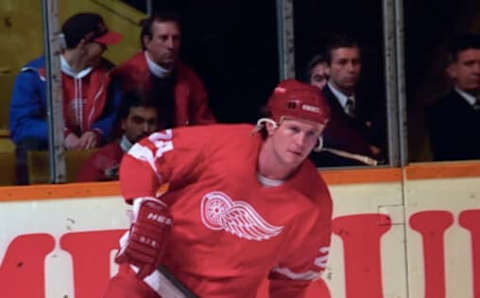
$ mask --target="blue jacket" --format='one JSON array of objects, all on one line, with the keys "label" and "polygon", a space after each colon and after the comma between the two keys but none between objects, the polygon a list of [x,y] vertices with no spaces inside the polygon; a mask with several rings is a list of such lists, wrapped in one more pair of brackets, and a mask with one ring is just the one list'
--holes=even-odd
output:
[{"label": "blue jacket", "polygon": [[[45,68],[45,62],[43,56],[26,64],[16,78],[13,88],[10,106],[10,118],[9,122],[11,139],[17,144],[22,141],[28,139],[32,139],[47,144],[48,142],[48,126],[46,118],[46,83],[44,78],[40,75],[40,70]],[[102,142],[109,140],[114,130],[114,126],[118,109],[121,102],[120,88],[116,87],[117,85],[111,84],[109,87],[107,103],[100,118],[91,125],[90,130],[97,129],[103,131]],[[57,133],[64,133],[63,129]]]}]

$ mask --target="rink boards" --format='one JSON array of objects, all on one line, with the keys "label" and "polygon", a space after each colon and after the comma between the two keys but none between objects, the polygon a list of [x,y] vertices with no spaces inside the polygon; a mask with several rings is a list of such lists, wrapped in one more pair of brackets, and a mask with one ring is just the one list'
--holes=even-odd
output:
[{"label": "rink boards", "polygon": [[[402,169],[372,169],[329,171],[322,173],[330,188],[334,202],[334,212],[332,244],[328,267],[323,279],[316,282],[309,288],[309,297],[359,298],[368,297],[404,298],[480,297],[480,163],[416,164]],[[118,269],[113,260],[118,239],[128,225],[124,204],[119,195],[119,183],[91,183],[87,184],[50,185],[0,188],[0,281],[1,297],[10,298],[29,297],[68,297],[83,298],[100,297],[107,280]],[[265,297],[266,283],[259,291],[258,297]]]}]

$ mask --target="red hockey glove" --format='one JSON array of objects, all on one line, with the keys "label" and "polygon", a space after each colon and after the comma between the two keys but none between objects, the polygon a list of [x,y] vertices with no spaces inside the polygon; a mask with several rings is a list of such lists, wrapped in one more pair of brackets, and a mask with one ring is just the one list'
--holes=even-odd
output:
[{"label": "red hockey glove", "polygon": [[149,275],[160,265],[160,261],[165,250],[166,244],[166,234],[172,223],[166,207],[162,202],[152,198],[139,198],[140,201],[138,209],[134,208],[136,215],[135,219],[131,225],[126,246],[122,247],[114,260],[119,264],[125,262],[137,266],[139,270],[136,275],[141,279]]}]

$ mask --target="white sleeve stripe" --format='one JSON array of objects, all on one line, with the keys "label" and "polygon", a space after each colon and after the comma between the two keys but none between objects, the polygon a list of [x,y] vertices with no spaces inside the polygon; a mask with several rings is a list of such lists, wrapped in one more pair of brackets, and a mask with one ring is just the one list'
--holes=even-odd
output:
[{"label": "white sleeve stripe", "polygon": [[163,183],[160,173],[158,173],[155,163],[155,159],[151,150],[151,149],[138,143],[135,143],[129,151],[128,154],[138,160],[143,161],[148,163],[153,171],[157,177],[160,183]]},{"label": "white sleeve stripe", "polygon": [[281,268],[280,267],[276,267],[271,271],[279,273],[293,280],[316,280],[320,278],[321,276],[322,271],[318,272],[316,271],[312,271],[312,270],[300,273],[296,273],[285,267]]},{"label": "white sleeve stripe", "polygon": [[167,205],[162,201],[153,197],[140,197],[133,199],[133,206],[132,210],[133,216],[132,222],[136,222],[140,208],[141,204],[146,201],[151,201],[155,203],[159,204],[166,208],[167,208]]},{"label": "white sleeve stripe", "polygon": [[288,277],[294,280],[315,280],[320,278],[321,274],[327,265],[329,250],[329,246],[324,246],[318,250],[322,255],[314,259],[313,264],[322,269],[319,271],[315,271],[311,270],[304,272],[300,273],[296,273],[292,271],[286,267],[275,267],[272,271],[279,273]]}]

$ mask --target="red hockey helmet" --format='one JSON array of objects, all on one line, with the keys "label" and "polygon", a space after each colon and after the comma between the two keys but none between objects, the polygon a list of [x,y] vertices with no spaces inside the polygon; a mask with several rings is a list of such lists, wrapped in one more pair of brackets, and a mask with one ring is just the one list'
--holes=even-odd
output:
[{"label": "red hockey helmet", "polygon": [[273,118],[276,122],[280,121],[282,117],[291,117],[308,120],[325,125],[327,124],[330,118],[330,109],[327,101],[322,94],[320,88],[303,83],[293,79],[289,79],[283,81],[278,84],[268,101],[267,106],[271,113]]}]

